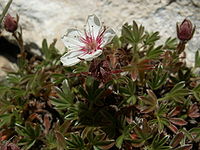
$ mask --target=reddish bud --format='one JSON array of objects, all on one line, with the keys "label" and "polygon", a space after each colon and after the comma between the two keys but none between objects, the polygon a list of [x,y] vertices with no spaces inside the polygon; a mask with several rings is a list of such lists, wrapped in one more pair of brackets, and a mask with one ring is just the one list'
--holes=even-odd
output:
[{"label": "reddish bud", "polygon": [[18,27],[18,17],[16,18],[12,17],[10,14],[7,14],[4,20],[4,26],[5,30],[12,33],[16,31]]},{"label": "reddish bud", "polygon": [[195,26],[193,26],[190,20],[186,19],[180,24],[182,25],[178,25],[177,23],[177,34],[178,38],[182,41],[189,41],[193,36],[195,30]]}]

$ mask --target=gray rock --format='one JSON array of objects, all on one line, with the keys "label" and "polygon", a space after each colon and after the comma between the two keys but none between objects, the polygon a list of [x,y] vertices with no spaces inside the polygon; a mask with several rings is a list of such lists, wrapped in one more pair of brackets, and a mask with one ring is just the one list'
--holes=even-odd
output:
[{"label": "gray rock", "polygon": [[197,7],[200,7],[200,1],[198,0],[192,0],[193,4]]},{"label": "gray rock", "polygon": [[11,63],[9,60],[4,57],[0,55],[0,81],[4,78],[7,73],[8,72],[12,72],[17,71],[18,68],[17,68],[16,64]]}]

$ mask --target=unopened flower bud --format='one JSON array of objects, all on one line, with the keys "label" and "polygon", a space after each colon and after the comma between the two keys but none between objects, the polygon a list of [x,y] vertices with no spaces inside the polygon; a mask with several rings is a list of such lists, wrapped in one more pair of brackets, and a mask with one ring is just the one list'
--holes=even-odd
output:
[{"label": "unopened flower bud", "polygon": [[177,34],[178,38],[182,41],[189,41],[193,36],[195,30],[195,26],[193,26],[190,20],[186,19],[180,24],[182,25],[178,25],[177,23]]},{"label": "unopened flower bud", "polygon": [[7,14],[4,20],[4,26],[5,30],[12,33],[16,31],[18,27],[18,18],[15,18],[13,17],[9,14]]}]

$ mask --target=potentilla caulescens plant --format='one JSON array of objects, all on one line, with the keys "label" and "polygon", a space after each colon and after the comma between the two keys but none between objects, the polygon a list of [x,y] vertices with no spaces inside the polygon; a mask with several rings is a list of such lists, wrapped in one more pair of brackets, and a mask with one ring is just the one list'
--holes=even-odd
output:
[{"label": "potentilla caulescens plant", "polygon": [[[42,57],[35,54],[30,55],[29,51],[25,48],[21,33],[17,30],[11,34],[16,40],[21,49],[17,64],[19,68],[17,72],[9,73],[6,79],[0,81],[0,149],[5,150],[78,150],[151,150],[198,150],[200,141],[200,92],[199,75],[194,74],[191,68],[187,67],[183,59],[180,59],[179,45],[176,40],[184,41],[192,38],[193,26],[191,22],[185,21],[178,27],[179,38],[169,38],[161,45],[156,44],[160,37],[159,32],[147,32],[141,24],[139,27],[135,21],[131,24],[126,23],[122,26],[121,33],[118,38],[112,29],[103,28],[98,18],[93,14],[88,17],[86,28],[83,33],[75,29],[70,29],[62,39],[67,48],[67,53],[63,56],[60,55],[55,47],[56,40],[50,44],[43,40],[41,49]],[[200,67],[200,55],[197,53],[195,60],[195,66]],[[78,63],[83,60],[85,63]],[[103,57],[99,56],[103,53]],[[92,61],[87,63],[84,61]]]},{"label": "potentilla caulescens plant", "polygon": [[62,40],[67,48],[69,50],[68,51],[65,55],[61,57],[61,62],[62,62],[64,66],[72,66],[78,63],[82,60],[90,61],[99,56],[102,54],[103,47],[110,42],[115,35],[115,32],[111,29],[107,29],[106,27],[102,26],[102,24],[99,19],[96,15],[90,15],[87,20],[86,27],[84,31],[84,33],[76,29],[69,29],[66,34],[66,35],[63,36]]}]

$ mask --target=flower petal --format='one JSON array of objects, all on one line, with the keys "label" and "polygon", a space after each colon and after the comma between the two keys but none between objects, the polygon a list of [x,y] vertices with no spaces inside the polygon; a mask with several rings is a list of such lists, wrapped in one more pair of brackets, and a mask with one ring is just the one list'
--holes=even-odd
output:
[{"label": "flower petal", "polygon": [[94,53],[90,54],[85,54],[81,56],[78,57],[82,59],[83,59],[87,61],[90,61],[94,59],[95,58],[96,58],[102,54],[102,50],[96,50]]},{"label": "flower petal", "polygon": [[101,28],[101,23],[99,19],[96,15],[89,15],[87,20],[86,29],[86,33],[90,36],[92,36],[95,40],[96,38],[100,32]]},{"label": "flower petal", "polygon": [[110,43],[113,38],[116,34],[114,30],[110,28],[111,29],[106,30],[103,36],[103,40],[101,46],[102,47],[103,47],[107,44]]},{"label": "flower petal", "polygon": [[84,36],[84,34],[80,31],[76,29],[69,29],[66,34],[62,37],[62,40],[66,47],[70,50],[77,50],[81,49],[81,47],[85,45],[82,41],[81,43],[81,38],[85,37]]},{"label": "flower petal", "polygon": [[81,60],[77,57],[83,54],[83,52],[81,51],[70,51],[64,55],[60,58],[60,60],[63,64],[65,66],[72,66],[80,62]]}]

